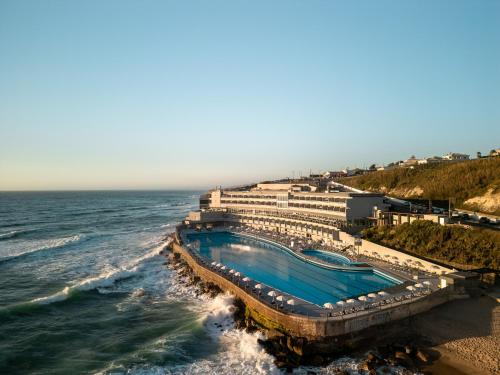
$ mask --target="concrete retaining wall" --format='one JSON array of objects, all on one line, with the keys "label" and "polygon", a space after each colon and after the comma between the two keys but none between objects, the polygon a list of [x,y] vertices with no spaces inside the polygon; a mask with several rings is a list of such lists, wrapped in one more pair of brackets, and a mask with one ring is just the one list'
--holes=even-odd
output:
[{"label": "concrete retaining wall", "polygon": [[[396,261],[391,257],[397,257],[399,262],[402,263],[408,260],[415,262],[420,262],[422,266],[418,266],[418,269],[440,275],[454,272],[453,268],[447,268],[411,255],[406,254],[402,252],[362,239],[361,244],[359,248],[360,254],[368,256],[373,256],[373,252],[377,252],[387,262],[393,263]],[[355,238],[349,234],[341,231],[339,234],[340,236],[340,240],[352,245],[354,245]],[[412,267],[417,267],[414,262]]]}]

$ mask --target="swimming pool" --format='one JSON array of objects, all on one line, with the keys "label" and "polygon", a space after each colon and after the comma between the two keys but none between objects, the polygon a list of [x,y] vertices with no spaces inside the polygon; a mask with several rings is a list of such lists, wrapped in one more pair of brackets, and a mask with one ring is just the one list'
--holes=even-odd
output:
[{"label": "swimming pool", "polygon": [[281,291],[319,305],[329,302],[333,303],[340,300],[380,290],[395,285],[395,281],[391,280],[371,271],[361,272],[328,269],[314,265],[298,258],[279,246],[265,241],[228,232],[202,232],[186,234],[186,238],[192,249],[199,252],[202,256],[236,270],[256,281],[266,284]]},{"label": "swimming pool", "polygon": [[351,261],[347,257],[337,254],[330,252],[320,250],[312,249],[305,249],[301,252],[307,256],[311,256],[330,263],[337,265],[343,266],[347,266],[351,264]]}]

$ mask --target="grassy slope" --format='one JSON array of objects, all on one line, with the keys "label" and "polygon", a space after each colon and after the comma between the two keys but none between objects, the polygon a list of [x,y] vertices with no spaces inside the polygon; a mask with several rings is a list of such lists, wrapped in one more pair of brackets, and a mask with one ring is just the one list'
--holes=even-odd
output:
[{"label": "grassy slope", "polygon": [[402,249],[419,255],[438,260],[454,265],[464,265],[500,269],[500,232],[484,229],[467,229],[455,226],[443,226],[424,220],[395,227],[374,227],[366,229],[363,233],[366,239],[395,249]]},{"label": "grassy slope", "polygon": [[[391,170],[374,172],[367,175],[340,179],[341,183],[365,190],[376,191],[383,191],[390,195],[402,198],[447,199],[451,198],[455,199],[455,206],[476,210],[476,207],[468,207],[463,204],[466,199],[485,194],[490,188],[495,192],[500,192],[500,157],[495,158],[481,159],[455,163],[446,163],[424,166],[419,166],[414,169],[398,168]],[[405,193],[417,187],[423,190],[423,194]],[[488,213],[500,215],[500,209]]]}]

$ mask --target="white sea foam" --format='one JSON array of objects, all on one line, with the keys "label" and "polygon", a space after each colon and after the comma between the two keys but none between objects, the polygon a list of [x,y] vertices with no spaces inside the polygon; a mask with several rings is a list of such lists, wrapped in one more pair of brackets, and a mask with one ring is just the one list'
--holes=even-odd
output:
[{"label": "white sea foam", "polygon": [[125,266],[118,268],[111,267],[107,269],[100,274],[96,276],[89,277],[78,282],[72,286],[66,287],[61,291],[49,296],[33,299],[30,303],[41,304],[46,304],[63,301],[70,297],[72,292],[77,291],[89,291],[97,289],[100,293],[105,294],[109,292],[107,289],[113,286],[118,281],[127,279],[132,277],[143,270],[141,264],[145,261],[159,255],[160,252],[166,244],[162,243],[143,255],[135,259]]},{"label": "white sea foam", "polygon": [[117,269],[110,271],[106,272],[95,277],[91,277],[84,280],[79,283],[73,288],[82,291],[88,291],[93,290],[99,288],[104,288],[112,286],[115,282],[121,280],[132,277],[137,271],[135,267],[131,269]]},{"label": "white sea foam", "polygon": [[75,235],[61,238],[44,240],[40,240],[32,242],[23,243],[21,248],[12,250],[10,250],[6,253],[0,255],[0,261],[10,260],[16,258],[30,254],[38,252],[60,248],[65,246],[79,241],[83,239],[83,235]]},{"label": "white sea foam", "polygon": [[[222,294],[212,299],[205,295],[196,297],[186,289],[182,288],[183,280],[174,282],[169,290],[177,293],[181,291],[187,292],[183,297],[190,299],[189,308],[198,312],[200,322],[213,341],[220,349],[217,355],[206,359],[196,360],[191,363],[174,366],[170,365],[166,367],[151,365],[139,365],[127,370],[127,374],[143,375],[158,374],[200,374],[226,375],[240,374],[244,375],[257,374],[280,374],[273,362],[274,359],[261,348],[257,341],[262,336],[258,333],[250,334],[242,330],[235,329],[233,315],[234,310],[233,297],[228,294]],[[113,369],[107,369],[109,373],[113,373]]]},{"label": "white sea foam", "polygon": [[[208,303],[207,309],[201,319],[204,325],[211,336],[216,341],[222,346],[223,350],[220,354],[215,362],[211,364],[207,363],[203,367],[215,373],[222,373],[227,374],[231,373],[248,374],[275,374],[279,373],[273,362],[273,357],[266,353],[262,347],[258,344],[257,340],[263,337],[258,333],[251,334],[234,328],[234,324],[233,313],[235,308],[233,304],[233,297],[228,294],[221,294]],[[195,363],[195,367],[201,365]]]},{"label": "white sea foam", "polygon": [[11,238],[17,235],[17,234],[21,232],[19,231],[13,230],[15,231],[12,231],[4,233],[0,233],[0,240],[2,239],[6,239]]},{"label": "white sea foam", "polygon": [[35,250],[37,251],[49,249],[53,249],[65,246],[66,245],[75,242],[79,241],[84,237],[81,235],[73,235],[75,236],[66,237],[52,240],[48,240],[47,243],[43,245],[37,249]]},{"label": "white sea foam", "polygon": [[69,297],[69,295],[72,290],[71,288],[67,287],[65,287],[62,291],[46,297],[42,297],[34,299],[31,302],[35,304],[48,304],[65,300]]}]

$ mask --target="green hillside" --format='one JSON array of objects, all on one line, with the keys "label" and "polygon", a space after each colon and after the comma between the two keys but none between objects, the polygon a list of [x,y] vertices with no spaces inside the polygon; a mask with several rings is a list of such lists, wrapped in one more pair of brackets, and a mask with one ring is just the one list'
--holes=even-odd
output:
[{"label": "green hillside", "polygon": [[401,198],[446,199],[453,198],[456,207],[500,215],[500,157],[496,157],[453,163],[446,163],[418,166],[413,169],[405,168],[400,168],[384,171],[377,171],[365,175],[339,179],[339,182],[364,190],[383,192],[388,195]]},{"label": "green hillside", "polygon": [[364,237],[373,242],[396,249],[405,250],[429,258],[441,261],[456,266],[462,265],[500,269],[500,232],[486,229],[467,229],[456,226],[444,226],[420,219],[410,224],[406,223],[396,227],[374,227],[366,229],[363,233]]}]

